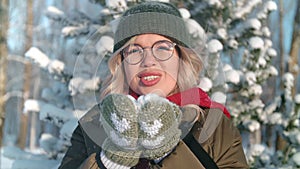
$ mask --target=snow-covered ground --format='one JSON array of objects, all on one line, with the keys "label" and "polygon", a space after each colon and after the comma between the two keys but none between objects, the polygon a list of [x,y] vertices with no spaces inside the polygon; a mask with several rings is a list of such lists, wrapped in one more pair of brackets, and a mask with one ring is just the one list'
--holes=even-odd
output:
[{"label": "snow-covered ground", "polygon": [[57,169],[59,164],[59,161],[53,160],[48,160],[46,156],[38,152],[35,154],[24,151],[16,147],[12,146],[8,146],[6,147],[2,147],[1,149],[0,164],[0,168],[3,169]]},{"label": "snow-covered ground", "polygon": [[11,159],[4,156],[3,153],[3,149],[1,149],[0,165],[0,168],[3,169],[11,169],[12,167],[13,161],[15,161]]}]

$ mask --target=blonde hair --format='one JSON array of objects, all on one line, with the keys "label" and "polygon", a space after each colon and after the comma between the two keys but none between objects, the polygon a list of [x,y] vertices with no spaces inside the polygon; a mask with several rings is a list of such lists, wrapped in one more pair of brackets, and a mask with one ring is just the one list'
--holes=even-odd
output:
[{"label": "blonde hair", "polygon": [[[177,89],[173,92],[183,91],[196,86],[199,84],[200,73],[203,67],[203,62],[200,56],[197,55],[192,49],[185,47],[177,45],[180,59],[179,60],[179,66],[177,82]],[[101,88],[101,99],[107,95],[107,94],[114,93],[129,94],[129,86],[125,79],[125,73],[122,61],[122,57],[120,51],[130,43],[131,43],[134,38],[131,38],[126,44],[112,55],[108,62],[108,66],[110,71],[110,75],[106,79]]]}]

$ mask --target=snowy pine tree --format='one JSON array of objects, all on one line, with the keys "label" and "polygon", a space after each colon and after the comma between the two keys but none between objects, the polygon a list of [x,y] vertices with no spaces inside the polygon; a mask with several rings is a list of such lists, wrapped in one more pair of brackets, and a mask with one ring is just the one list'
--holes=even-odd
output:
[{"label": "snowy pine tree", "polygon": [[[295,108],[298,103],[291,97],[292,81],[292,75],[286,74],[284,80],[285,88],[282,97],[275,98],[273,103],[268,106],[261,98],[264,94],[264,88],[270,78],[279,74],[274,65],[272,65],[272,60],[278,55],[271,40],[271,33],[268,26],[268,17],[272,11],[277,10],[277,6],[275,2],[271,0],[240,1],[222,0],[218,0],[208,1],[188,1],[188,9],[191,13],[193,18],[205,28],[208,33],[208,49],[209,55],[207,61],[206,73],[203,79],[204,84],[199,86],[212,86],[206,90],[210,92],[213,99],[225,104],[224,97],[227,97],[227,105],[231,112],[234,122],[240,129],[244,137],[243,144],[251,167],[256,168],[267,168],[279,166],[299,166],[296,159],[299,155],[299,131],[296,131],[299,124],[299,109]],[[276,138],[281,132],[289,144],[280,156],[281,150],[276,150]],[[267,135],[265,128],[276,125],[268,132],[273,132],[272,138],[262,138],[261,135]],[[268,145],[269,142],[273,142],[273,145]],[[273,109],[275,104],[278,109]],[[287,158],[293,156],[293,158]]]}]

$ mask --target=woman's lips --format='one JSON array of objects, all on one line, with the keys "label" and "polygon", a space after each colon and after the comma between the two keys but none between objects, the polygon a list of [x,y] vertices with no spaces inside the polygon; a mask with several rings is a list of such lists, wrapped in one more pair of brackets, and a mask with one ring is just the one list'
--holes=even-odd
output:
[{"label": "woman's lips", "polygon": [[144,72],[146,73],[141,73],[137,76],[140,78],[140,82],[145,86],[152,86],[156,84],[160,81],[161,77],[161,75],[162,74],[158,73]]}]

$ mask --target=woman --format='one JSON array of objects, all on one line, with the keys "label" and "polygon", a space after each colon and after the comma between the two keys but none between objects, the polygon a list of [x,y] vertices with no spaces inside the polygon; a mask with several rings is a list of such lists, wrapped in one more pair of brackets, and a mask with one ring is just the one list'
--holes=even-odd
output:
[{"label": "woman", "polygon": [[178,10],[173,6],[167,3],[157,2],[145,2],[126,11],[120,21],[115,36],[114,53],[109,62],[111,75],[102,87],[101,103],[92,108],[80,121],[73,134],[71,141],[72,145],[67,152],[61,163],[60,169],[79,168],[162,168],[166,169],[199,168],[248,168],[242,147],[240,134],[230,121],[230,116],[226,108],[219,104],[211,101],[205,92],[196,87],[199,82],[199,75],[202,69],[202,61],[194,51],[189,48],[191,45],[188,33]]}]

